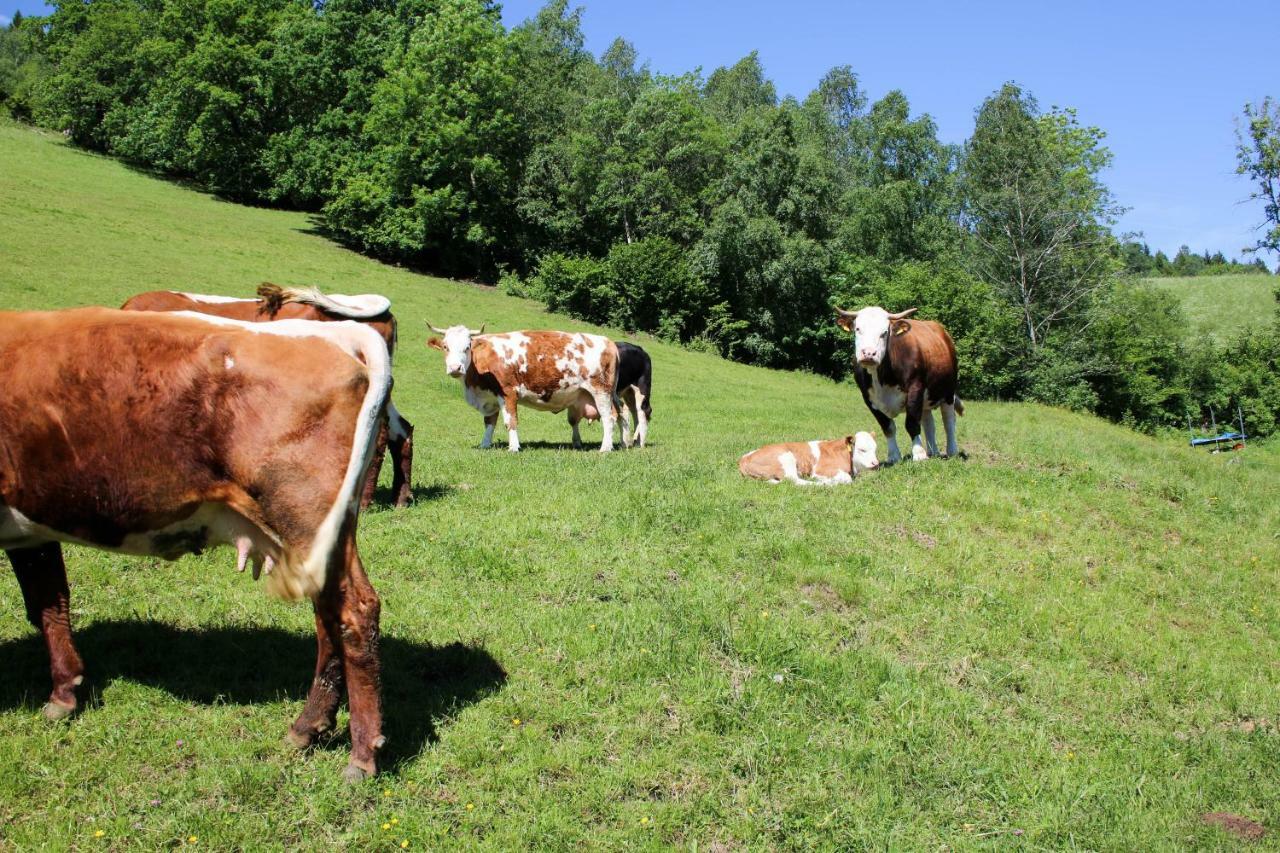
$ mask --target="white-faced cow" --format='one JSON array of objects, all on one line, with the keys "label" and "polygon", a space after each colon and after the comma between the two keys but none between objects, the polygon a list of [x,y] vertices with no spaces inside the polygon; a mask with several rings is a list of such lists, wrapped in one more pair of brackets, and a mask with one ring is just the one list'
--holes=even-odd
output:
[{"label": "white-faced cow", "polygon": [[[285,287],[265,282],[258,289],[259,298],[237,298],[166,291],[152,291],[133,296],[124,303],[122,309],[137,311],[191,311],[249,322],[264,322],[282,320],[338,321],[354,320],[367,324],[381,336],[393,359],[397,340],[397,322],[390,310],[391,302],[379,294],[346,295],[325,294],[312,287]],[[385,424],[379,430],[377,448],[362,494],[361,507],[367,507],[373,500],[385,452],[389,450],[393,463],[392,495],[395,507],[404,507],[410,502],[412,485],[413,427],[389,400]]]},{"label": "white-faced cow", "polygon": [[[482,413],[486,427],[480,447],[489,448],[500,411],[509,434],[509,451],[519,451],[517,411],[519,405],[557,413],[579,402],[591,404],[602,421],[604,434],[600,451],[612,451],[615,414],[622,409],[616,395],[618,348],[611,340],[600,335],[551,331],[521,331],[487,335],[460,325],[444,329],[428,326],[441,337],[429,338],[427,345],[444,352],[446,374],[462,381],[467,402]],[[575,447],[581,446],[575,423],[574,435]]]},{"label": "white-faced cow", "polygon": [[384,341],[364,324],[288,321],[254,324],[188,313],[147,313],[90,308],[56,312],[0,313],[0,538],[21,586],[29,621],[44,634],[54,687],[43,712],[52,719],[73,713],[84,669],[71,635],[68,585],[60,543],[69,542],[127,554],[173,559],[224,544],[236,548],[238,567],[265,573],[268,590],[286,599],[312,599],[319,645],[315,676],[305,707],[290,729],[291,740],[304,747],[333,726],[344,685],[349,698],[352,753],[346,777],[355,780],[376,771],[376,753],[383,743],[379,659],[379,598],[366,577],[356,546],[358,502],[392,380]]},{"label": "white-faced cow", "polygon": [[[955,433],[955,417],[964,411],[963,403],[956,394],[957,360],[954,343],[942,325],[934,321],[908,320],[915,308],[892,314],[877,305],[856,311],[836,310],[838,326],[855,335],[855,380],[867,405],[883,431],[888,443],[887,461],[891,464],[901,459],[894,419],[905,411],[907,430],[912,440],[912,458],[919,461],[938,454],[932,410],[940,407],[946,434],[946,456],[955,456],[958,451]],[[921,442],[921,424],[928,451]]]},{"label": "white-faced cow", "polygon": [[[625,342],[617,342],[618,357],[617,382],[617,397],[626,405],[630,415],[630,422],[635,424],[635,442],[642,448],[646,444],[648,427],[652,414],[651,398],[652,368],[650,356],[639,346]],[[568,407],[568,418],[573,431],[575,446],[580,446],[579,422],[584,419],[590,421],[599,420],[599,412],[593,401],[581,397]],[[631,439],[628,433],[628,419],[622,418],[623,444],[630,445]]]},{"label": "white-faced cow", "polygon": [[876,469],[879,465],[876,456],[876,444],[873,436],[866,431],[839,439],[824,441],[795,442],[766,445],[741,457],[738,467],[743,475],[776,483],[785,480],[800,485],[850,483],[860,472]]}]

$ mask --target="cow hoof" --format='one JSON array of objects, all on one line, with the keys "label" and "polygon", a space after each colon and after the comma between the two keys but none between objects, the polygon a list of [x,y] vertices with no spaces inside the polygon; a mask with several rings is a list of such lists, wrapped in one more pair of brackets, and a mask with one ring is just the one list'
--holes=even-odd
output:
[{"label": "cow hoof", "polygon": [[913,461],[924,461],[928,459],[928,453],[920,447],[916,449],[913,449],[912,456]]},{"label": "cow hoof", "polygon": [[51,700],[42,707],[42,713],[46,720],[51,721],[58,721],[69,717],[76,711],[75,705],[67,706]]},{"label": "cow hoof", "polygon": [[310,748],[314,741],[314,735],[307,733],[300,733],[291,728],[287,732],[286,739],[289,744],[298,750],[302,751]]},{"label": "cow hoof", "polygon": [[353,763],[349,763],[342,773],[342,778],[345,783],[354,784],[361,782],[373,775],[373,772],[364,769]]}]

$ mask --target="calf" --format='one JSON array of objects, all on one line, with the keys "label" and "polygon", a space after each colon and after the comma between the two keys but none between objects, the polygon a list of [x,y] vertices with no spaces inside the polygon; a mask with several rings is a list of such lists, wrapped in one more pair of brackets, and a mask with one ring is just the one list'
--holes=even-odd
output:
[{"label": "calf", "polygon": [[767,445],[740,457],[739,468],[743,475],[776,483],[785,479],[798,485],[850,483],[862,471],[876,469],[879,464],[876,458],[876,444],[873,436],[867,432],[859,433],[834,440],[784,443]]},{"label": "calf", "polygon": [[376,752],[382,746],[379,647],[379,599],[367,578],[356,547],[358,499],[390,388],[390,360],[383,340],[363,324],[285,321],[275,324],[251,324],[188,313],[156,314],[89,308],[58,312],[0,313],[0,548],[6,551],[20,584],[29,621],[45,636],[54,687],[43,713],[53,719],[73,713],[84,668],[71,638],[68,584],[60,544],[65,541],[121,553],[173,559],[219,545],[235,546],[239,570],[251,562],[255,579],[264,572],[268,589],[283,599],[312,599],[320,650],[307,703],[289,733],[299,747],[333,727],[344,684],[349,698],[352,753],[345,777],[356,780],[376,771]]},{"label": "calf", "polygon": [[[166,291],[147,292],[131,297],[121,306],[126,311],[191,311],[249,322],[261,322],[291,319],[296,320],[329,321],[357,320],[368,325],[382,337],[392,358],[397,344],[397,322],[390,310],[391,302],[377,293],[352,296],[323,293],[312,287],[285,287],[265,282],[258,289],[259,298],[237,298]],[[392,492],[395,507],[405,507],[411,499],[413,427],[389,400],[386,419],[378,434],[377,450],[362,493],[361,508],[367,507],[373,500],[385,452],[388,448],[394,461]]]},{"label": "calf", "polygon": [[[963,403],[956,394],[957,360],[954,343],[942,325],[934,321],[906,320],[915,312],[915,308],[893,314],[874,306],[851,312],[836,308],[838,326],[855,335],[855,380],[867,405],[889,441],[887,461],[891,465],[901,459],[894,419],[905,410],[907,430],[912,440],[912,459],[919,461],[938,454],[932,409],[941,408],[947,443],[946,456],[955,456],[958,452],[955,434],[955,416],[964,412]],[[922,446],[920,436],[922,422],[927,449]]]},{"label": "calf", "polygon": [[[577,403],[590,404],[600,416],[604,430],[600,452],[612,451],[615,413],[622,409],[616,394],[618,347],[606,337],[591,334],[550,331],[522,331],[487,335],[460,325],[442,329],[427,325],[440,336],[428,339],[427,345],[444,352],[446,373],[462,381],[467,401],[484,415],[485,429],[481,447],[490,448],[499,410],[509,433],[509,451],[518,452],[517,409],[520,405],[557,413]],[[574,423],[575,448],[582,446]],[[628,433],[624,423],[624,441]]]},{"label": "calf", "polygon": [[[640,347],[626,342],[617,342],[618,357],[617,382],[618,396],[629,410],[631,422],[636,424],[635,441],[642,447],[646,445],[648,425],[652,415],[651,400],[652,369],[650,356]],[[568,408],[568,418],[573,431],[575,448],[581,445],[578,424],[583,419],[590,421],[599,419],[599,412],[592,401],[580,398]],[[627,419],[623,419],[624,444],[630,443],[627,433]]]}]

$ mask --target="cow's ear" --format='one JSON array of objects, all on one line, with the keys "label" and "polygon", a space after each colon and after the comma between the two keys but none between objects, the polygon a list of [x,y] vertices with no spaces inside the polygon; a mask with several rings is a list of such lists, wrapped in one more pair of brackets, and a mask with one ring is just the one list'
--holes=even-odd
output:
[{"label": "cow's ear", "polygon": [[854,317],[843,314],[837,314],[837,325],[846,332],[853,332]]},{"label": "cow's ear", "polygon": [[854,435],[846,435],[844,438],[846,445],[851,446],[854,444]]},{"label": "cow's ear", "polygon": [[911,326],[910,322],[903,320],[899,320],[892,323],[893,335],[898,336],[905,334],[910,330]]},{"label": "cow's ear", "polygon": [[446,350],[443,341],[440,337],[433,337],[426,340],[426,343],[428,347],[442,351]]}]

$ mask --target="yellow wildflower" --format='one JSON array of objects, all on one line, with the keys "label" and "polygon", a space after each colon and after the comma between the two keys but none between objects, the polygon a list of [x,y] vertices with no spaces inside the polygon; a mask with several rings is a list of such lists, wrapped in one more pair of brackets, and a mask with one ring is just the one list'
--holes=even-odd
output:
[{"label": "yellow wildflower", "polygon": [[102,838],[105,834],[104,830],[99,829],[94,832],[94,838]]}]

